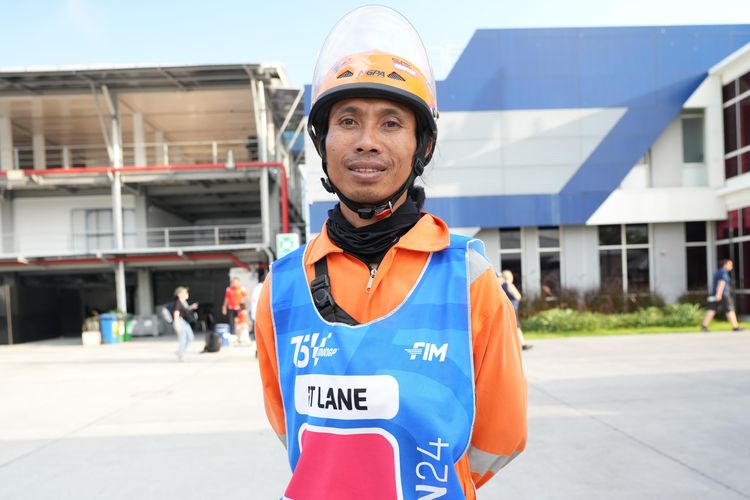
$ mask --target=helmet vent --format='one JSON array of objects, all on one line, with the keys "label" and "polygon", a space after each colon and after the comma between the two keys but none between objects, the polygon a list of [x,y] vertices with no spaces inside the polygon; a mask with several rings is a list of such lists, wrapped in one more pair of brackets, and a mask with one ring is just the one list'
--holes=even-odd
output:
[{"label": "helmet vent", "polygon": [[401,81],[405,81],[405,79],[397,73],[395,71],[388,74],[388,78]]},{"label": "helmet vent", "polygon": [[348,70],[344,72],[337,76],[337,79],[346,78],[353,76],[353,72],[352,72]]}]

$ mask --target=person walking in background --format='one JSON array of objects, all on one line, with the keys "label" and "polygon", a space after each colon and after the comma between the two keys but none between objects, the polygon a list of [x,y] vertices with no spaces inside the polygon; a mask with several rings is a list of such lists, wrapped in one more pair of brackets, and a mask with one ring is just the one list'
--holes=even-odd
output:
[{"label": "person walking in background", "polygon": [[194,337],[192,325],[195,321],[195,317],[194,310],[198,307],[198,303],[189,305],[187,301],[189,296],[188,288],[183,286],[178,286],[174,292],[175,299],[171,307],[173,320],[172,322],[173,328],[178,338],[178,349],[176,353],[179,361],[183,361],[186,352]]},{"label": "person walking in background", "polygon": [[226,288],[224,301],[222,307],[222,314],[228,318],[228,322],[230,326],[230,332],[234,332],[235,328],[235,320],[240,310],[240,305],[244,303],[247,299],[247,293],[245,288],[241,284],[239,278],[235,277],[230,280],[230,286]]},{"label": "person walking in background", "polygon": [[708,309],[701,326],[701,331],[708,332],[708,326],[720,309],[725,312],[726,318],[731,324],[734,331],[738,331],[743,330],[738,323],[733,299],[731,293],[731,272],[733,269],[733,261],[729,259],[723,259],[713,277],[711,294],[708,298]]},{"label": "person walking in background", "polygon": [[521,326],[519,311],[520,300],[522,299],[521,293],[513,283],[514,279],[513,274],[510,270],[503,270],[498,276],[498,280],[503,290],[510,300],[515,312],[517,331],[518,338],[523,350],[531,349],[534,346],[525,342]]}]

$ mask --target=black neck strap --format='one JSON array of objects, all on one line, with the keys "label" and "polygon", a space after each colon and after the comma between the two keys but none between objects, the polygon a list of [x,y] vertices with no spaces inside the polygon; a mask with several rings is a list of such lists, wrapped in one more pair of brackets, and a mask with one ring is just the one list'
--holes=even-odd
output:
[{"label": "black neck strap", "polygon": [[324,320],[333,323],[342,323],[353,326],[360,324],[339,306],[335,302],[331,293],[330,280],[328,276],[327,259],[328,258],[324,257],[315,263],[315,276],[310,285],[311,294],[316,308]]}]

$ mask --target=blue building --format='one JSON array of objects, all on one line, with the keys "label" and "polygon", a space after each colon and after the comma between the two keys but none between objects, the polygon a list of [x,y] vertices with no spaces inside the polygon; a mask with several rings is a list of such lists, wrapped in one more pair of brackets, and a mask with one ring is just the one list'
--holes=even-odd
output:
[{"label": "blue building", "polygon": [[[718,259],[731,256],[735,261],[739,310],[750,314],[750,208],[750,143],[750,25],[715,26],[478,30],[445,80],[438,82],[439,132],[437,151],[422,180],[428,195],[426,208],[443,218],[455,230],[484,239],[489,257],[497,268],[511,269],[527,295],[556,295],[562,286],[583,290],[616,285],[628,293],[657,292],[670,302],[689,291],[706,292],[709,277]],[[320,187],[320,161],[308,139],[306,151],[310,230],[318,232],[334,199]]]}]

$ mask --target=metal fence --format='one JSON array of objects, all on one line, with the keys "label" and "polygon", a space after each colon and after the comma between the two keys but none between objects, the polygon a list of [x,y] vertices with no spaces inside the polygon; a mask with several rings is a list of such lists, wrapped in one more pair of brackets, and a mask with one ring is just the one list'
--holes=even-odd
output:
[{"label": "metal fence", "polygon": [[[225,163],[231,150],[234,161],[257,161],[257,151],[245,141],[195,141],[147,143],[143,144],[141,161],[146,165],[163,165],[178,164]],[[65,145],[64,146],[50,145],[45,146],[45,162],[47,168],[57,168],[106,166],[111,164],[109,153],[105,144]],[[14,150],[15,168],[34,169],[33,147],[29,146],[16,146]],[[138,159],[135,145],[126,143],[123,147],[123,164],[128,165],[136,165]]]},{"label": "metal fence", "polygon": [[[187,226],[152,228],[144,230],[124,233],[124,250],[176,249],[202,247],[222,247],[262,243],[262,225],[258,224],[242,225]],[[92,233],[52,233],[48,232],[43,235],[10,233],[2,235],[2,254],[15,256],[34,255],[44,255],[91,254],[116,250],[114,234],[110,232]]]}]

